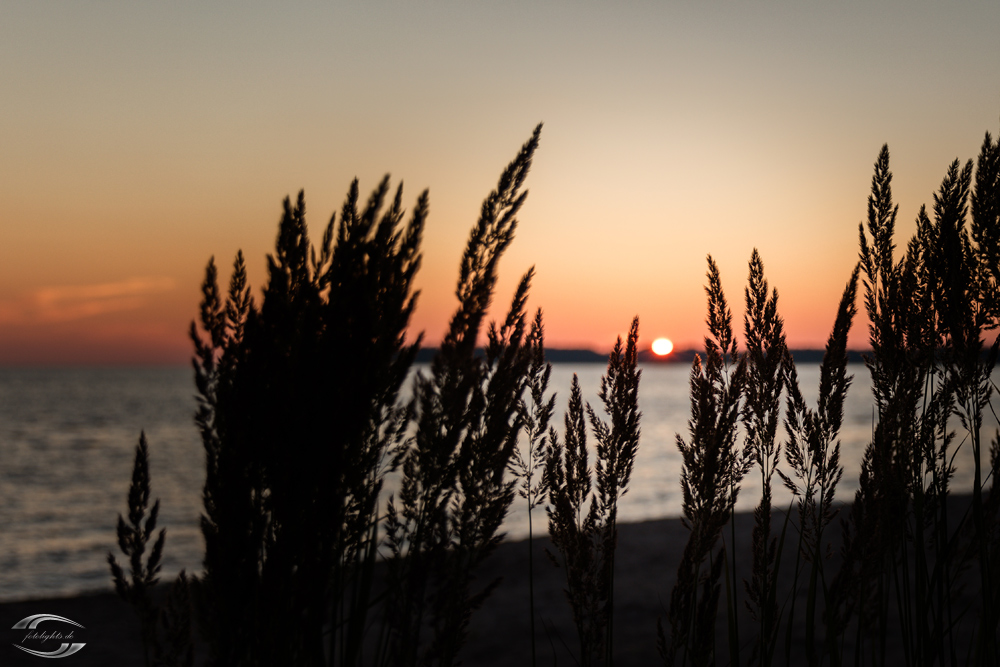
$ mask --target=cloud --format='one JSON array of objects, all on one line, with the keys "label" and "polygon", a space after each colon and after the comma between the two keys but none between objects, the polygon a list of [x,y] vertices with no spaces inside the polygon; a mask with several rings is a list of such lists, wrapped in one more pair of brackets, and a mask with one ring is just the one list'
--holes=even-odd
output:
[{"label": "cloud", "polygon": [[108,313],[139,308],[145,303],[146,297],[172,290],[176,282],[170,277],[136,277],[117,282],[85,285],[53,286],[38,288],[19,299],[0,303],[0,324],[30,324],[63,322],[86,318]]}]

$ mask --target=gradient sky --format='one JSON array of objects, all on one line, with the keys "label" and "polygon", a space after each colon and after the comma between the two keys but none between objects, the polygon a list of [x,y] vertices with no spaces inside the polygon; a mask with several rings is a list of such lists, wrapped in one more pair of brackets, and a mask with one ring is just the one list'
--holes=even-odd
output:
[{"label": "gradient sky", "polygon": [[[454,306],[458,260],[481,201],[537,122],[545,123],[516,240],[502,262],[497,303],[506,307],[517,279],[531,264],[538,271],[530,303],[545,310],[548,345],[606,350],[638,313],[644,340],[668,335],[681,347],[696,346],[704,334],[705,255],[715,256],[737,318],[751,250],[761,253],[793,346],[821,346],[829,332],[839,297],[857,256],[857,224],[863,219],[874,159],[888,142],[900,217],[897,243],[906,243],[920,204],[929,202],[951,160],[974,158],[986,132],[1000,128],[1000,3],[990,2],[622,2],[248,3],[4,2],[0,13],[0,363],[168,363],[188,360],[187,326],[196,313],[204,265],[213,254],[225,272],[242,247],[255,285],[265,280],[265,255],[273,246],[282,198],[304,188],[311,227],[317,237],[357,176],[366,195],[385,172],[404,182],[407,206],[429,187],[432,210],[425,236],[420,305],[412,326],[436,343]],[[865,345],[864,320],[857,321],[852,346]]]}]

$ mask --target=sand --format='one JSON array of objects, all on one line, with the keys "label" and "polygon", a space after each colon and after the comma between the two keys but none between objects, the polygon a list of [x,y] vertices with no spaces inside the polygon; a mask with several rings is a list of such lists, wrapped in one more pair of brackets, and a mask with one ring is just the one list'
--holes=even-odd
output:
[{"label": "sand", "polygon": [[[615,602],[615,662],[619,667],[660,664],[655,644],[657,617],[664,617],[687,532],[678,519],[621,525],[616,561]],[[478,581],[483,583],[502,576],[502,584],[472,617],[469,640],[461,654],[462,664],[471,667],[530,664],[531,654],[528,585],[528,544],[524,542],[503,543],[478,573]],[[0,604],[0,628],[8,628],[30,614],[51,613],[72,619],[87,627],[78,635],[87,645],[78,653],[67,658],[67,666],[143,665],[137,622],[132,610],[111,593],[100,593],[64,599],[34,600]],[[538,664],[545,665],[576,665],[577,641],[569,606],[564,596],[564,572],[554,567],[544,553],[551,547],[547,539],[536,539],[533,545],[536,572],[535,581]],[[736,549],[740,577],[749,576],[752,515],[737,516]],[[1,665],[38,665],[40,659],[26,654],[11,646],[21,638],[15,630],[2,630],[7,636],[0,654]],[[801,632],[796,631],[792,663],[800,663]],[[791,567],[784,567],[781,588],[791,590]],[[750,617],[744,613],[740,620],[748,643],[751,629]],[[725,622],[721,615],[717,627],[721,637],[725,634]],[[719,664],[728,664],[728,656],[719,655]],[[840,528],[836,521],[830,531],[839,535]],[[749,648],[744,647],[743,663],[749,656]],[[890,656],[900,650],[890,644]],[[740,583],[741,609],[745,594]],[[830,569],[836,569],[835,557]]]},{"label": "sand", "polygon": [[[656,658],[655,639],[656,616],[662,612],[661,600],[668,600],[679,555],[687,534],[677,519],[621,526],[616,585],[616,642],[622,665],[651,663]],[[77,637],[87,645],[78,653],[65,659],[68,666],[143,665],[139,626],[132,609],[111,592],[65,598],[0,603],[0,627],[5,635],[0,656],[0,665],[37,665],[42,661],[11,646],[22,638],[21,631],[5,630],[26,616],[45,612],[63,616],[84,625],[86,630],[77,630]],[[528,542],[502,543],[477,576],[481,583],[502,576],[503,582],[472,619],[469,641],[461,653],[462,664],[470,666],[530,664],[531,649],[528,598]],[[566,646],[576,647],[576,637],[569,606],[564,597],[564,572],[554,567],[543,551],[551,547],[547,539],[535,539],[537,646],[540,664],[553,664],[553,655],[561,665],[574,664]]]}]

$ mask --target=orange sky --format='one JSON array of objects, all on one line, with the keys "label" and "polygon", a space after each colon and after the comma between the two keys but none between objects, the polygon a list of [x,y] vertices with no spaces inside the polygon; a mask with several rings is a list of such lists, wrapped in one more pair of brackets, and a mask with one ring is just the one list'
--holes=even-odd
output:
[{"label": "orange sky", "polygon": [[[365,195],[386,172],[404,182],[408,205],[429,187],[432,210],[425,237],[420,306],[412,325],[435,343],[450,315],[460,252],[483,198],[538,121],[545,124],[517,237],[502,263],[497,303],[507,306],[516,280],[532,264],[538,271],[530,305],[544,307],[549,345],[607,349],[638,313],[645,341],[668,335],[681,347],[696,346],[703,335],[705,255],[715,256],[737,318],[751,250],[759,247],[793,346],[822,346],[857,253],[857,223],[863,219],[874,159],[883,143],[889,143],[900,224],[897,243],[905,243],[920,204],[929,201],[951,159],[975,157],[985,131],[997,132],[1000,113],[1000,3],[986,2],[940,8],[936,3],[804,3],[791,1],[675,7],[653,2],[599,3],[369,3],[354,9],[334,3],[144,6],[102,3],[5,3],[0,10],[0,116],[0,364],[185,363],[191,354],[185,331],[196,312],[204,265],[212,254],[226,270],[239,247],[247,255],[254,284],[260,286],[284,196],[304,188],[311,227],[318,235],[357,175]],[[851,345],[865,345],[864,321],[859,318]]]}]

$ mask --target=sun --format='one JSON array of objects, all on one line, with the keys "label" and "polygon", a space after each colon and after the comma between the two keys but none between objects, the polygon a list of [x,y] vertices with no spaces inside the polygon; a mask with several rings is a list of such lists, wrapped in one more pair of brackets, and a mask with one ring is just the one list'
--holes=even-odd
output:
[{"label": "sun", "polygon": [[672,341],[667,338],[658,338],[652,342],[652,351],[659,356],[667,356],[674,348]]}]

